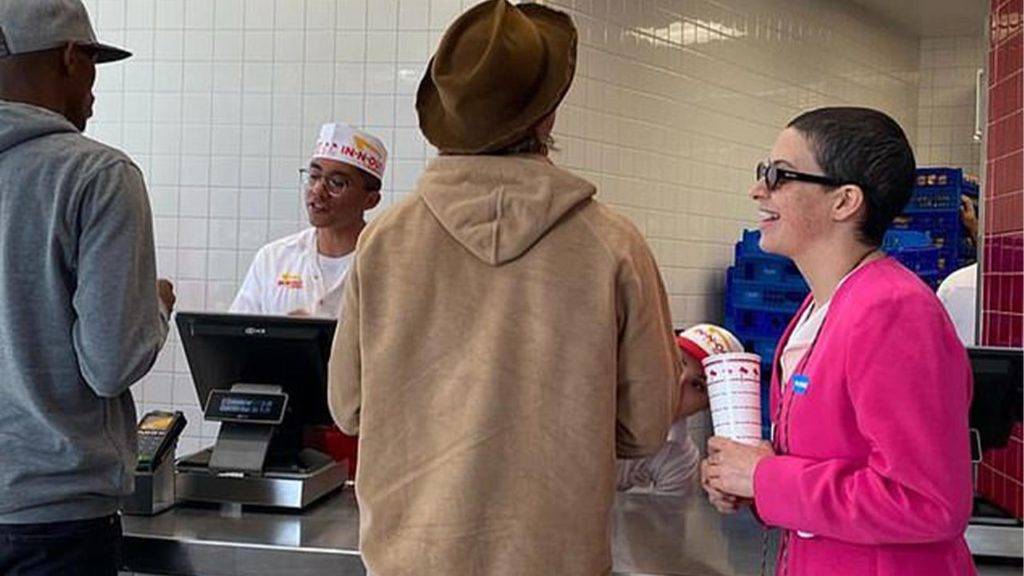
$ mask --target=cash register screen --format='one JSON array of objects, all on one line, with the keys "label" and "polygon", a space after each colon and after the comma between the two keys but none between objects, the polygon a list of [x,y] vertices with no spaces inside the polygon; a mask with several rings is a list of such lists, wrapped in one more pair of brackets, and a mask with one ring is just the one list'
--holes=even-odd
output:
[{"label": "cash register screen", "polygon": [[229,390],[236,383],[277,385],[288,398],[285,418],[286,422],[317,425],[333,423],[327,404],[327,367],[336,321],[331,319],[180,312],[176,316],[176,322],[200,404],[205,406],[213,390]]},{"label": "cash register screen", "polygon": [[210,395],[204,413],[207,419],[217,421],[238,421],[256,423],[278,424],[282,421],[287,400],[287,396],[283,394],[273,394],[238,392],[232,392],[220,390],[213,390]]}]

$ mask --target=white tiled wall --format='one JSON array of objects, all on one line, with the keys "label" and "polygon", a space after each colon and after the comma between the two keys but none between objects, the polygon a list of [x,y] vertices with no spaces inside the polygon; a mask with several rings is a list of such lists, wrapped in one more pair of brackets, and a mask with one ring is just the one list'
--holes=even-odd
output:
[{"label": "white tiled wall", "polygon": [[[440,0],[86,0],[102,38],[136,52],[127,63],[103,66],[99,73],[96,113],[88,133],[131,153],[146,173],[156,217],[159,272],[175,280],[181,309],[226,309],[257,247],[304,225],[295,170],[303,164],[321,122],[340,120],[363,126],[381,137],[392,153],[381,210],[410,190],[431,151],[418,133],[412,98],[428,57],[446,25],[472,1]],[[766,155],[778,130],[800,110],[827,104],[860,104],[890,111],[914,137],[917,125],[919,43],[862,17],[839,0],[560,0],[553,3],[571,12],[581,33],[577,79],[556,123],[557,162],[591,178],[599,187],[599,197],[630,216],[645,233],[661,265],[677,325],[720,319],[724,269],[732,259],[732,246],[755,212],[746,196],[756,161]],[[175,339],[136,393],[140,409],[183,408],[191,422],[182,446],[186,451],[210,443],[217,429],[202,422],[184,358]]]},{"label": "white tiled wall", "polygon": [[[982,145],[971,137],[975,128],[976,70],[986,66],[987,48],[984,38],[980,36],[969,36],[924,38],[920,43],[920,85],[918,115],[918,136],[915,151],[918,164],[922,166],[946,166],[959,167],[976,176],[980,175],[982,156]],[[986,99],[983,94],[980,102],[985,103]]]}]

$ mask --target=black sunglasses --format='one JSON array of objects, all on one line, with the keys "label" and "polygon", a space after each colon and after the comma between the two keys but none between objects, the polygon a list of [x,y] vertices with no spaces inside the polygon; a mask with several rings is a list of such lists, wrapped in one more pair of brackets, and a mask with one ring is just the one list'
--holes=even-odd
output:
[{"label": "black sunglasses", "polygon": [[767,190],[775,190],[783,180],[792,180],[808,182],[832,186],[841,186],[843,183],[825,176],[804,173],[785,169],[779,167],[769,160],[758,162],[756,169],[757,181],[764,180]]}]

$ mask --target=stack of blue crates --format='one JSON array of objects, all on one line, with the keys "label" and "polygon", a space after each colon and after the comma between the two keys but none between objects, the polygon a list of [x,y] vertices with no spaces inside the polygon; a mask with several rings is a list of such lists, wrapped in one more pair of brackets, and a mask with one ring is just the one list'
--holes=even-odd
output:
[{"label": "stack of blue crates", "polygon": [[889,230],[885,235],[882,248],[888,254],[900,262],[906,267],[917,274],[920,278],[934,290],[941,280],[938,265],[940,249],[935,246],[929,232],[906,230]]},{"label": "stack of blue crates", "polygon": [[762,411],[763,433],[767,438],[770,419],[768,404],[768,390],[775,347],[792,317],[810,291],[792,260],[763,252],[759,246],[760,232],[745,230],[741,241],[735,245],[735,264],[728,269],[726,279],[725,325],[743,344],[746,350],[759,355],[762,361]]},{"label": "stack of blue crates", "polygon": [[[913,194],[903,213],[895,219],[890,231],[928,233],[937,252],[934,276],[922,274],[925,270],[908,265],[934,287],[954,271],[975,261],[976,255],[973,239],[968,239],[968,234],[961,222],[959,211],[961,197],[965,195],[976,203],[978,198],[978,182],[966,176],[960,168],[918,168]],[[893,256],[902,261],[897,251],[886,249]]]}]

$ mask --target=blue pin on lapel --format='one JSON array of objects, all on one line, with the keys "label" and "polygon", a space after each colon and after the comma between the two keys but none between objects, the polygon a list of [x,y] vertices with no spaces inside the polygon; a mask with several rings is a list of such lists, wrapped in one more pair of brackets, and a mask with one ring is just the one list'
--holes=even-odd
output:
[{"label": "blue pin on lapel", "polygon": [[810,380],[809,377],[803,374],[798,374],[793,376],[792,381],[793,389],[795,394],[802,395],[806,394],[810,384]]}]

